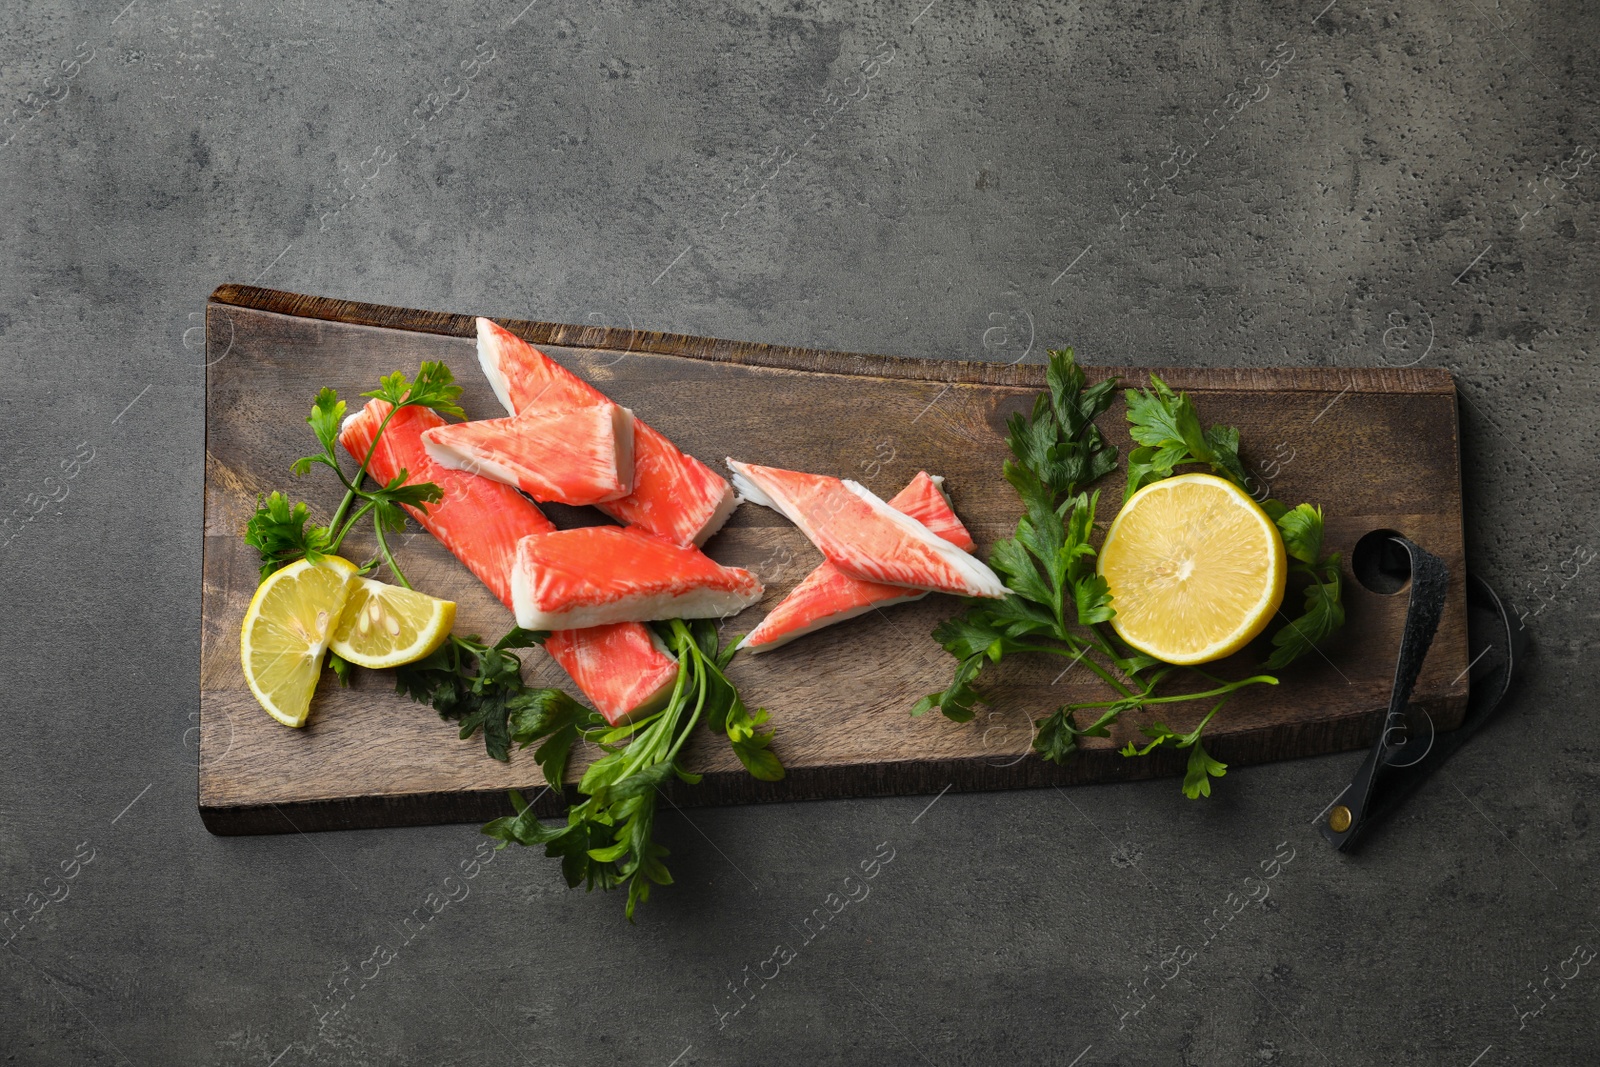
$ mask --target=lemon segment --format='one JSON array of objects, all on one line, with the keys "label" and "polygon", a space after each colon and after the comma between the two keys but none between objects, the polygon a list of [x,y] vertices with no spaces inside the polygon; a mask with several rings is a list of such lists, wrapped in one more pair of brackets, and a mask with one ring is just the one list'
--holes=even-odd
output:
[{"label": "lemon segment", "polygon": [[290,727],[303,727],[328,645],[354,583],[357,568],[345,559],[330,556],[315,564],[302,559],[269,575],[259,586],[246,611],[241,631],[241,660],[247,685],[265,710],[277,720]]},{"label": "lemon segment", "polygon": [[456,604],[412,590],[359,577],[335,630],[329,647],[339,656],[358,666],[375,669],[396,667],[416,661],[432,653],[449,638],[456,612]]},{"label": "lemon segment", "polygon": [[1098,570],[1110,587],[1115,615],[1110,624],[1129,646],[1165,662],[1181,665],[1200,664],[1223,658],[1239,650],[1266,627],[1281,604],[1286,583],[1286,554],[1276,525],[1248,494],[1230,482],[1208,474],[1187,474],[1152,483],[1133,494],[1112,522],[1098,560]]}]

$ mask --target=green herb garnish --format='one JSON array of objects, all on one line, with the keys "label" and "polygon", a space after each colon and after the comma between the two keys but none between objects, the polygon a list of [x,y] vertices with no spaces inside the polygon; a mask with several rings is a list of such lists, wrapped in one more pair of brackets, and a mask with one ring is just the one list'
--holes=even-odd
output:
[{"label": "green herb garnish", "polygon": [[[320,390],[307,420],[322,447],[321,453],[296,460],[290,469],[300,477],[319,464],[332,469],[347,491],[327,526],[307,526],[309,511],[305,503],[293,503],[277,490],[258,502],[257,510],[246,525],[245,541],[259,551],[261,577],[304,557],[314,563],[338,551],[347,534],[370,512],[381,553],[400,585],[411,586],[395,564],[384,534],[402,531],[407,517],[401,506],[422,507],[441,498],[442,492],[434,483],[407,484],[408,471],[402,470],[386,485],[370,490],[361,486],[372,451],[362,461],[353,477],[346,477],[335,450],[347,405],[331,387]],[[394,415],[401,409],[414,406],[431,407],[443,413],[463,417],[457,400],[461,392],[446,364],[424,360],[413,383],[399,370],[381,379],[380,388],[360,395],[385,401],[392,406],[374,434],[373,449]],[[351,507],[358,499],[362,505],[352,513]],[[367,564],[361,572],[368,573],[374,564]]]},{"label": "green herb garnish", "polygon": [[516,814],[489,822],[482,831],[507,843],[544,846],[547,856],[560,858],[568,887],[627,888],[626,916],[632,922],[638,905],[648,900],[651,886],[671,884],[672,877],[662,861],[669,851],[652,839],[659,789],[675,777],[692,786],[701,778],[683,767],[678,755],[697,722],[704,720],[711,729],[726,736],[742,763],[757,778],[775,782],[785,771],[768,746],[773,734],[755,732],[768,718],[764,709],[750,715],[723,672],[735,648],[719,649],[715,622],[674,620],[657,627],[682,666],[666,708],[629,724],[610,728],[591,712],[588,718],[562,710],[520,709],[511,716],[512,737],[522,748],[541,741],[536,754],[547,781],[559,790],[568,753],[579,737],[597,744],[606,754],[586,768],[577,789],[584,799],[568,808],[566,825],[544,826],[520,792],[511,794]]},{"label": "green herb garnish", "polygon": [[521,661],[510,649],[529,647],[542,641],[546,634],[515,627],[492,646],[484,644],[477,635],[455,636],[425,658],[396,669],[396,691],[431,706],[447,721],[457,721],[463,741],[482,731],[488,756],[503,762],[508,760],[512,737],[511,718],[529,708],[544,709],[563,700],[582,707],[558,689],[529,689],[520,678]]}]

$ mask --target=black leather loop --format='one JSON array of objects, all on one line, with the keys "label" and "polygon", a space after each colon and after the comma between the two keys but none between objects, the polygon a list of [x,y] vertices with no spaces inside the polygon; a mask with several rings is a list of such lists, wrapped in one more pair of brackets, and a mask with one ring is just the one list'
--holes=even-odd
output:
[{"label": "black leather loop", "polygon": [[[1469,666],[1458,681],[1468,684],[1467,712],[1459,729],[1434,737],[1431,718],[1422,755],[1414,755],[1415,746],[1423,744],[1407,715],[1408,700],[1442,613],[1449,576],[1441,560],[1404,538],[1395,538],[1407,551],[1412,563],[1411,593],[1389,706],[1377,739],[1349,785],[1319,819],[1319,832],[1336,850],[1347,851],[1376,822],[1388,814],[1483,725],[1510,690],[1517,651],[1510,615],[1491,586],[1472,575],[1467,576]],[[1334,822],[1348,820],[1345,830],[1334,830]],[[1341,807],[1349,814],[1331,818]]]},{"label": "black leather loop", "polygon": [[1414,685],[1441,618],[1448,584],[1448,571],[1441,560],[1404,537],[1392,537],[1408,554],[1410,565],[1410,594],[1388,707],[1378,735],[1365,761],[1331,810],[1335,813],[1334,821],[1321,823],[1320,832],[1329,843],[1342,850],[1362,832],[1376,783],[1388,767],[1397,732],[1408,737],[1406,713]]}]

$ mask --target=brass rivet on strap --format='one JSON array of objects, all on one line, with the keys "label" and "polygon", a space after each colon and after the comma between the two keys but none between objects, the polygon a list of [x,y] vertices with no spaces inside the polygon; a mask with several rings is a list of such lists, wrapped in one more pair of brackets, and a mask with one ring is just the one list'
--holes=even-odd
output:
[{"label": "brass rivet on strap", "polygon": [[1328,820],[1329,827],[1336,833],[1343,833],[1350,828],[1352,821],[1352,812],[1347,806],[1338,805],[1331,810]]}]

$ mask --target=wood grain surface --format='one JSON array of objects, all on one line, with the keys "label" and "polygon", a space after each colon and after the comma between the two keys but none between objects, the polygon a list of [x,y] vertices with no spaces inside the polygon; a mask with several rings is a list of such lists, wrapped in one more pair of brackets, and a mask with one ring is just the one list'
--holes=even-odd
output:
[{"label": "wood grain surface", "polygon": [[[239,626],[258,577],[255,555],[239,537],[258,495],[278,488],[307,500],[325,522],[340,496],[326,470],[296,480],[288,465],[317,446],[303,420],[319,387],[332,385],[352,404],[386,372],[444,359],[466,387],[461,404],[474,419],[503,415],[476,363],[471,316],[430,313],[225,284],[209,302],[199,808],[213,833],[258,833],[482,820],[510,811],[505,789],[540,791],[543,781],[527,753],[498,764],[429,709],[395,694],[389,672],[359,672],[357,685],[342,691],[326,676],[304,730],[284,729],[258,708],[239,669]],[[1461,489],[1454,382],[1444,370],[1299,367],[1159,370],[1171,386],[1192,393],[1206,422],[1238,426],[1246,465],[1271,471],[1273,496],[1324,505],[1328,545],[1345,556],[1347,627],[1283,674],[1283,685],[1243,690],[1206,730],[1208,750],[1235,766],[1351,749],[1369,744],[1391,683],[1406,595],[1376,595],[1355,582],[1347,567],[1354,542],[1373,529],[1399,530],[1442,558],[1453,573],[1448,606],[1413,697],[1444,730],[1458,725],[1468,695]],[[887,498],[921,469],[940,475],[983,552],[1012,529],[1020,507],[1001,475],[1004,421],[1043,388],[1043,367],[896,358],[537,322],[503,321],[719,471],[723,457],[856,478]],[[945,686],[953,663],[928,634],[959,602],[939,595],[840,624],[768,654],[739,656],[730,672],[749,704],[768,707],[788,778],[774,785],[751,780],[717,739],[702,731],[685,750],[702,783],[669,791],[671,803],[688,805],[1080,784],[1182,773],[1183,753],[1126,760],[1116,753],[1134,722],[1060,767],[1030,755],[1031,721],[1066,701],[1104,698],[1093,675],[1020,659],[993,670],[995,703],[967,725],[907,713],[919,695]],[[744,504],[706,550],[719,561],[756,570],[768,587],[763,602],[724,624],[728,636],[746,631],[822,558],[794,527],[771,510]],[[402,537],[401,559],[417,588],[459,601],[457,631],[497,636],[512,625],[511,615],[452,557],[414,524]],[[542,650],[529,650],[523,675],[534,685],[571,686]],[[546,507],[559,526],[605,522],[596,510]],[[1129,444],[1119,402],[1100,424],[1124,455]],[[1216,670],[1241,677],[1262,654],[1265,638]],[[1111,475],[1099,517],[1108,521],[1120,499],[1121,473]],[[1176,705],[1163,718],[1176,727],[1194,723],[1204,707]],[[1087,367],[1089,375],[1143,382],[1146,370]],[[538,804],[554,813],[560,798],[546,790]],[[345,552],[355,558],[370,546],[351,537]]]}]

